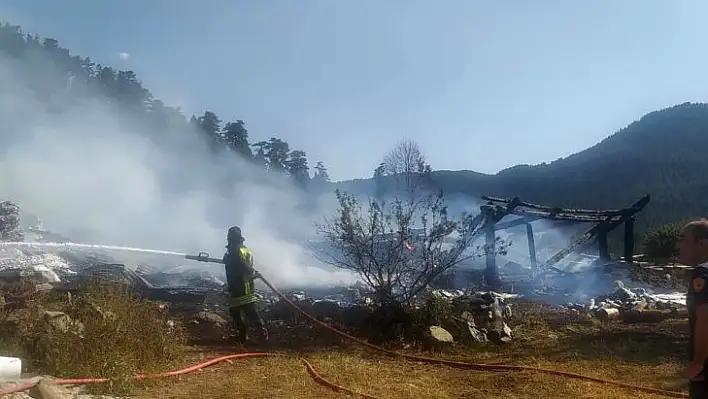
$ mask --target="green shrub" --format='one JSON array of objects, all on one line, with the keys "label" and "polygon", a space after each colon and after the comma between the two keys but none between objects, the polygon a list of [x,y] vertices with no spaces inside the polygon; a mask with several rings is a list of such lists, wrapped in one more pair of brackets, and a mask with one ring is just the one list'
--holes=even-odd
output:
[{"label": "green shrub", "polygon": [[675,255],[676,249],[675,251],[676,242],[682,230],[684,223],[669,223],[648,231],[645,235],[643,242],[645,255],[653,259],[670,259]]}]

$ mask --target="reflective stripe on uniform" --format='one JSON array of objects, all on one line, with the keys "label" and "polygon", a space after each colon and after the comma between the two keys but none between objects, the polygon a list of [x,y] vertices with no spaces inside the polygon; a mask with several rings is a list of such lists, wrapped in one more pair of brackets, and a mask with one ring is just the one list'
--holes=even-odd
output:
[{"label": "reflective stripe on uniform", "polygon": [[[259,297],[255,294],[253,280],[247,279],[244,282],[244,295],[237,297],[232,297],[230,300],[230,307],[238,307],[249,304],[255,303],[259,301]],[[251,255],[249,250],[244,251],[244,247],[241,250],[242,257],[243,255],[246,260],[246,255]]]},{"label": "reflective stripe on uniform", "polygon": [[230,300],[230,307],[239,307],[244,305],[251,304],[258,302],[259,298],[258,297],[255,293],[250,293],[252,294],[247,294],[243,296],[237,297],[232,297]]},{"label": "reflective stripe on uniform", "polygon": [[251,252],[247,247],[243,246],[239,248],[239,250],[241,258],[247,263],[249,267],[253,268],[253,256]]}]

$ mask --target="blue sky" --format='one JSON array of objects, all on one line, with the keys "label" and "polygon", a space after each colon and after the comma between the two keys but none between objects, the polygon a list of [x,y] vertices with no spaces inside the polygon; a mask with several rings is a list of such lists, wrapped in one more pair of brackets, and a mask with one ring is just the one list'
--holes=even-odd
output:
[{"label": "blue sky", "polygon": [[[491,173],[515,164],[550,161],[584,149],[650,111],[686,101],[705,101],[708,94],[708,1],[611,0],[579,1],[531,0],[428,0],[141,0],[0,0],[0,18],[46,37],[54,37],[73,52],[122,69],[133,69],[159,99],[195,113],[213,109],[224,120],[245,119],[255,141],[277,135],[307,152],[312,164],[323,159],[334,179],[368,177],[385,152],[403,137],[419,141],[434,169],[467,169]],[[119,56],[122,51],[131,55],[123,61]]]}]

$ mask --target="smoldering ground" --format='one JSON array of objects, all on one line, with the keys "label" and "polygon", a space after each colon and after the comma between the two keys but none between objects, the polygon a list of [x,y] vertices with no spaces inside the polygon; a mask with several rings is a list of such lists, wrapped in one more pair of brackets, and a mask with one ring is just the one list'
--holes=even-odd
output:
[{"label": "smoldering ground", "polygon": [[[245,161],[234,154],[213,154],[202,137],[195,131],[152,130],[144,119],[120,109],[106,97],[94,92],[89,95],[68,79],[66,87],[52,87],[50,100],[39,101],[36,94],[48,85],[55,85],[61,72],[39,52],[15,59],[0,58],[0,197],[18,202],[25,213],[37,214],[46,229],[69,236],[76,242],[151,248],[191,253],[206,251],[217,258],[223,253],[227,228],[232,225],[241,225],[262,274],[281,286],[313,286],[353,280],[352,274],[319,265],[302,244],[315,232],[314,223],[335,209],[335,199],[330,195],[312,195],[296,190],[286,177],[270,173]],[[174,256],[151,265],[162,269],[181,265],[221,273],[223,267],[215,264],[197,264]],[[128,254],[110,253],[119,260]]]}]

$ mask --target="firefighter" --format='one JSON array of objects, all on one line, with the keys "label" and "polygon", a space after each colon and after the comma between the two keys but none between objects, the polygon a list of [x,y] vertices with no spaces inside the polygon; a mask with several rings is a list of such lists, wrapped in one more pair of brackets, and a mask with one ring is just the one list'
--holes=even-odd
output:
[{"label": "firefighter", "polygon": [[227,250],[223,258],[230,297],[229,311],[235,325],[238,340],[243,343],[248,339],[248,327],[255,327],[261,340],[267,340],[267,333],[262,320],[256,309],[257,297],[254,290],[254,279],[261,276],[253,268],[253,256],[250,250],[244,244],[245,240],[239,227],[235,226],[229,229],[227,235]]},{"label": "firefighter", "polygon": [[708,289],[706,282],[708,278],[708,219],[698,219],[687,224],[679,236],[677,242],[678,255],[682,264],[693,267],[687,298],[687,305],[689,316],[689,334],[690,342],[689,357],[691,361],[690,365],[684,370],[684,375],[689,381],[689,392],[690,398],[708,398],[708,383],[706,379],[708,362]]}]

